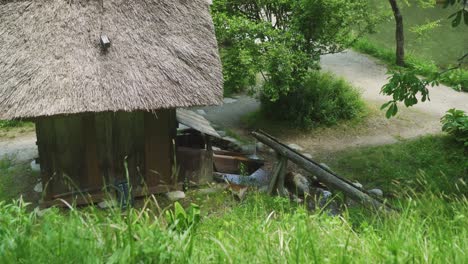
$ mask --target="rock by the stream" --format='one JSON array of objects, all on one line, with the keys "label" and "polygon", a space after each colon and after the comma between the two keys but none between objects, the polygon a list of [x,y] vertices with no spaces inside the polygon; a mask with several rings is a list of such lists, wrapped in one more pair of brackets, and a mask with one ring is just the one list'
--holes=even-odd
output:
[{"label": "rock by the stream", "polygon": [[312,159],[313,158],[311,154],[309,153],[302,153],[302,155],[309,159]]},{"label": "rock by the stream", "polygon": [[383,197],[383,191],[380,189],[375,188],[375,189],[368,190],[368,193],[374,196],[379,197]]},{"label": "rock by the stream", "polygon": [[289,144],[288,147],[298,152],[302,152],[304,149],[304,148],[296,144]]},{"label": "rock by the stream", "polygon": [[166,193],[166,197],[171,201],[175,201],[183,199],[186,197],[185,193],[181,191],[172,191],[174,192],[170,192]]}]

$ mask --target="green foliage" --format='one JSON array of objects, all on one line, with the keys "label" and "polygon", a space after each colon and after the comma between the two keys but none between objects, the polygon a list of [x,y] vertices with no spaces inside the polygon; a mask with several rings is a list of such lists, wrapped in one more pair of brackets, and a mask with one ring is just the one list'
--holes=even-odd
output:
[{"label": "green foliage", "polygon": [[457,141],[461,142],[464,146],[468,148],[468,115],[464,111],[455,109],[450,109],[444,117],[443,117],[441,121],[443,125],[442,130],[447,133],[454,136]]},{"label": "green foliage", "polygon": [[337,79],[333,74],[316,71],[310,71],[306,76],[303,82],[293,91],[275,101],[271,101],[270,98],[263,98],[262,105],[262,113],[271,119],[283,120],[291,122],[298,127],[303,128],[311,128],[320,124],[331,125],[335,124],[340,120],[352,119],[360,116],[364,109],[364,103],[361,101],[359,92],[342,79]]},{"label": "green foliage", "polygon": [[403,101],[406,107],[412,106],[418,103],[417,95],[421,93],[421,101],[424,102],[427,100],[430,100],[429,95],[429,91],[427,87],[429,85],[433,86],[438,85],[437,81],[420,80],[413,71],[397,71],[392,74],[388,83],[383,86],[381,93],[385,95],[390,95],[394,99],[382,105],[381,110],[388,108],[386,113],[386,117],[389,118],[396,115],[398,111],[397,103]]},{"label": "green foliage", "polygon": [[8,128],[19,127],[24,125],[24,122],[13,120],[8,120],[4,121],[0,120],[0,128]]},{"label": "green foliage", "polygon": [[166,219],[170,227],[179,232],[183,232],[189,230],[193,230],[200,221],[200,207],[195,204],[191,204],[187,211],[183,208],[181,204],[175,201],[174,205],[174,209],[166,211]]},{"label": "green foliage", "polygon": [[258,73],[264,78],[262,90],[264,96],[273,101],[295,89],[305,76],[309,69],[317,69],[320,53],[334,52],[348,47],[357,35],[372,30],[374,17],[368,10],[367,1],[325,0],[302,0],[298,1],[284,0],[215,0],[212,7],[212,12],[224,70],[225,84],[226,93],[238,92],[255,85]]},{"label": "green foliage", "polygon": [[463,18],[464,23],[468,26],[468,11],[465,7],[467,6],[468,2],[468,0],[446,0],[445,3],[444,7],[448,7],[450,5],[460,4],[461,8],[450,16],[449,19],[452,19],[452,26],[455,27],[459,26]]}]

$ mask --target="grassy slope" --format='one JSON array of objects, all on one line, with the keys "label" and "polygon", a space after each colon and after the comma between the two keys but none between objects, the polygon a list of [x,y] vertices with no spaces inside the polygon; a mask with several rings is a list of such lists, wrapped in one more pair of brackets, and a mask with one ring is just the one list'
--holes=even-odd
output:
[{"label": "grassy slope", "polygon": [[[456,28],[451,28],[451,20],[447,19],[450,15],[456,11],[456,7],[443,8],[439,5],[433,8],[423,8],[419,6],[412,0],[410,7],[400,2],[405,25],[405,46],[408,52],[423,58],[429,61],[433,61],[438,65],[442,67],[447,67],[456,63],[456,60],[466,52],[468,40],[467,27],[463,24]],[[369,40],[385,48],[395,50],[395,23],[392,17],[377,26],[377,32],[368,36]],[[441,19],[440,26],[432,29],[421,35],[412,31],[413,28]],[[391,9],[387,1],[383,1],[377,0],[376,3],[386,10]]]},{"label": "grassy slope", "polygon": [[[461,180],[467,180],[468,176],[468,157],[464,151],[462,146],[451,138],[439,136],[428,136],[412,141],[403,141],[397,144],[383,146],[370,148],[363,148],[351,150],[340,153],[330,162],[330,166],[338,172],[354,180],[358,180],[366,186],[382,188],[385,191],[395,190],[405,186],[416,188],[420,187],[421,174],[425,174],[427,183],[426,187],[433,192],[442,193],[440,192],[449,193],[457,190],[455,184],[462,186]],[[467,187],[465,186],[463,190],[467,194]]]},{"label": "grassy slope", "polygon": [[[417,69],[417,73],[423,76],[429,76],[434,73],[439,72],[457,63],[457,59],[467,52],[466,47],[468,40],[467,27],[463,24],[456,28],[451,27],[451,20],[445,19],[455,11],[454,7],[444,9],[439,6],[432,8],[424,8],[420,7],[411,0],[411,5],[407,6],[401,3],[402,12],[404,17],[405,29],[405,38],[406,60],[409,68]],[[395,62],[395,23],[392,17],[377,26],[377,32],[359,40],[354,46],[355,49],[361,52],[369,54],[380,59],[393,66]],[[466,67],[463,69],[453,71],[443,76],[443,83],[458,88],[457,85],[461,84],[461,88],[468,89],[468,71]],[[412,31],[416,26],[420,26],[436,20],[441,20],[440,26],[432,29],[421,35]],[[388,2],[375,1],[376,8],[388,10]]]},{"label": "grassy slope", "polygon": [[[466,187],[459,178],[466,180],[466,158],[461,147],[442,137],[427,137],[410,142],[358,150],[339,154],[333,164],[334,168],[364,182],[378,181],[387,189],[392,179],[402,182],[398,198],[404,211],[397,215],[384,216],[354,209],[340,218],[333,218],[323,214],[311,214],[285,199],[268,197],[253,193],[244,202],[237,204],[228,193],[212,194],[191,194],[191,200],[201,204],[203,219],[195,231],[180,234],[169,229],[158,206],[152,201],[145,207],[152,210],[129,210],[122,214],[118,211],[98,211],[92,208],[62,212],[53,208],[40,217],[35,213],[27,213],[23,207],[12,204],[0,204],[0,263],[26,262],[49,263],[75,262],[95,263],[107,261],[111,263],[152,262],[178,263],[182,262],[205,263],[231,262],[236,263],[267,263],[290,262],[303,263],[392,262],[466,263],[468,256],[465,250],[468,246],[468,203],[466,197]],[[422,188],[424,181],[430,184],[443,183],[441,188]],[[418,175],[419,181],[415,181],[419,169],[426,169],[425,176]],[[440,179],[442,169],[450,180]],[[441,192],[453,194],[443,196]]]}]

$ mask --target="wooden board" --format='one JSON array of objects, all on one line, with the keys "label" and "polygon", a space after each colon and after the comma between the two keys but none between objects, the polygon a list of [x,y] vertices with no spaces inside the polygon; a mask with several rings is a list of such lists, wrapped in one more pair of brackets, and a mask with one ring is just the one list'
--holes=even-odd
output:
[{"label": "wooden board", "polygon": [[221,138],[217,131],[213,128],[208,120],[202,116],[190,110],[184,109],[177,109],[177,120],[178,122],[194,129],[204,134],[216,137]]},{"label": "wooden board", "polygon": [[184,180],[187,179],[191,182],[199,184],[204,184],[213,182],[213,151],[209,150],[202,149],[198,149],[183,147],[179,147],[177,150],[177,165],[179,173],[179,177]]},{"label": "wooden board", "polygon": [[145,178],[147,186],[155,186],[159,184],[171,185],[177,181],[172,173],[172,163],[174,156],[174,145],[176,133],[176,127],[175,110],[163,110],[156,113],[145,113],[144,116],[145,152]]},{"label": "wooden board", "polygon": [[126,113],[122,112],[112,113],[86,114],[40,118],[35,120],[36,124],[40,164],[43,184],[47,185],[45,200],[51,200],[54,195],[87,189],[100,190],[104,187],[112,185],[126,180],[126,173],[125,162],[128,167],[128,175],[132,185],[138,187],[145,185],[150,188],[163,184],[170,185],[174,183],[172,175],[173,149],[173,141],[176,135],[176,125],[175,110],[162,110],[156,114],[141,112]]}]

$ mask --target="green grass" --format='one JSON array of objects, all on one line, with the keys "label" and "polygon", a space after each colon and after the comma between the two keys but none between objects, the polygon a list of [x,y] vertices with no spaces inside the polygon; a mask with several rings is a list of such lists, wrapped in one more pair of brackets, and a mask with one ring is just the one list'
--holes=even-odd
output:
[{"label": "green grass", "polygon": [[[428,136],[414,140],[404,140],[397,144],[368,148],[354,149],[337,154],[329,165],[338,172],[371,188],[376,187],[382,188],[386,192],[396,192],[403,187],[409,187],[413,189],[423,188],[436,193],[448,193],[468,194],[468,188],[465,183],[468,178],[468,154],[461,143],[455,141],[452,137],[438,136]],[[421,174],[425,174],[425,185],[421,185]]]},{"label": "green grass", "polygon": [[[347,171],[343,174],[365,182],[383,178],[389,183],[396,179],[402,183],[391,188],[399,188],[398,196],[394,197],[394,204],[401,208],[401,213],[387,215],[373,213],[357,208],[347,211],[340,217],[333,217],[320,213],[309,213],[303,207],[283,198],[265,196],[252,191],[243,202],[238,203],[226,192],[211,194],[188,193],[190,199],[185,201],[185,205],[195,202],[201,205],[202,221],[184,232],[176,232],[166,221],[164,210],[154,200],[150,200],[140,209],[102,211],[93,208],[66,210],[50,209],[40,214],[29,211],[21,202],[13,203],[0,202],[0,263],[103,263],[338,263],[466,263],[468,259],[468,203],[465,192],[457,191],[455,183],[462,187],[458,177],[466,178],[466,169],[456,161],[466,161],[460,148],[445,137],[428,137],[413,141],[387,146],[369,148],[339,154],[333,169]],[[442,188],[424,187],[446,182],[440,180],[441,171],[453,179],[452,183]],[[419,169],[426,169],[426,174],[418,173]]]},{"label": "green grass", "polygon": [[[405,47],[408,52],[414,54],[429,61],[433,61],[437,65],[443,68],[447,68],[451,65],[455,64],[457,59],[467,52],[468,35],[467,33],[468,27],[462,23],[454,29],[451,25],[451,19],[447,19],[451,14],[458,10],[458,6],[449,7],[445,9],[440,5],[430,8],[423,8],[417,4],[415,0],[410,0],[410,7],[400,1],[405,29]],[[388,15],[387,19],[377,26],[375,34],[371,34],[367,36],[370,41],[386,49],[395,49],[395,22],[388,1],[372,0],[376,5],[376,8],[386,10]],[[433,27],[422,34],[414,29],[419,26],[440,20],[439,26]]]},{"label": "green grass", "polygon": [[20,127],[28,126],[32,125],[28,122],[19,121],[13,120],[7,120],[9,121],[4,120],[0,120],[0,129],[6,129]]},{"label": "green grass", "polygon": [[[367,38],[362,38],[355,43],[353,47],[356,50],[363,53],[368,54],[381,60],[388,64],[391,68],[396,69],[395,60],[395,52],[393,49],[387,48],[375,43]],[[406,66],[408,69],[415,70],[417,74],[425,77],[429,77],[435,74],[443,71],[443,69],[441,68],[432,61],[423,58],[413,53],[407,53],[405,57],[406,62]],[[442,75],[441,82],[447,85],[453,87],[458,90],[468,91],[468,70],[464,69],[456,69]]]},{"label": "green grass", "polygon": [[21,194],[33,191],[29,190],[36,184],[39,173],[32,172],[29,163],[14,163],[11,158],[0,158],[0,201],[5,200],[9,201],[14,198],[16,198]]},{"label": "green grass", "polygon": [[[456,64],[458,59],[468,51],[466,45],[468,41],[467,27],[463,24],[456,28],[451,28],[451,20],[447,19],[452,13],[456,11],[455,7],[444,9],[439,5],[432,8],[423,8],[417,5],[415,1],[409,1],[411,5],[408,6],[400,1],[400,5],[404,19],[405,27],[405,49],[407,53],[406,58],[409,68],[413,69],[417,69],[417,73],[423,76],[429,76],[435,72],[439,72]],[[377,25],[376,33],[368,35],[354,45],[355,49],[361,52],[369,54],[378,58],[393,66],[395,62],[395,24],[393,16],[389,15],[389,18]],[[457,70],[443,76],[443,83],[458,88],[463,88],[468,91],[468,65],[463,69]],[[439,26],[434,27],[423,33],[414,30],[415,28],[440,19]],[[387,10],[389,14],[390,7],[387,1],[379,1],[373,0],[376,10]]]}]

